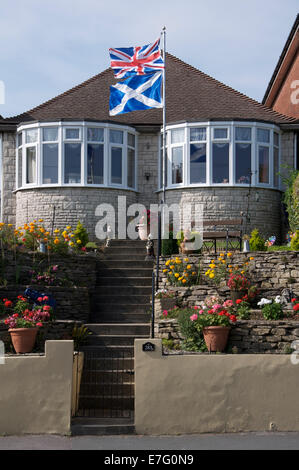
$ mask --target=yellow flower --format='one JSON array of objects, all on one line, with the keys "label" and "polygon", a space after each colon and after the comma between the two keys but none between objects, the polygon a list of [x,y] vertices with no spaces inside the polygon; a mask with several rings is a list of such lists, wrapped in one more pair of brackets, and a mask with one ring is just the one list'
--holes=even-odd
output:
[{"label": "yellow flower", "polygon": [[165,264],[167,266],[169,266],[170,262],[170,260],[167,260]]},{"label": "yellow flower", "polygon": [[176,261],[176,264],[181,264],[182,261],[180,259],[176,259],[175,263]]},{"label": "yellow flower", "polygon": [[188,277],[188,273],[185,273],[185,277]]},{"label": "yellow flower", "polygon": [[205,274],[207,277],[210,273],[210,270],[209,270],[205,272]]},{"label": "yellow flower", "polygon": [[71,230],[71,226],[67,226],[66,229],[67,230]]},{"label": "yellow flower", "polygon": [[178,279],[180,282],[183,278],[184,277],[179,277]]},{"label": "yellow flower", "polygon": [[81,244],[83,242],[81,240],[77,240],[77,244]]},{"label": "yellow flower", "polygon": [[68,235],[69,234],[65,231],[64,232],[63,230],[62,235],[65,239]]},{"label": "yellow flower", "polygon": [[45,229],[44,228],[40,228],[40,232],[43,233],[45,232]]},{"label": "yellow flower", "polygon": [[[164,269],[163,272],[164,273],[168,272],[168,269]],[[71,243],[73,243],[72,241]]]},{"label": "yellow flower", "polygon": [[227,262],[223,259],[222,262],[224,264]]},{"label": "yellow flower", "polygon": [[2,222],[0,223],[0,227],[4,226],[6,224]]},{"label": "yellow flower", "polygon": [[192,275],[196,275],[196,272],[192,272]]},{"label": "yellow flower", "polygon": [[175,277],[178,278],[179,277],[179,273],[175,273]]},{"label": "yellow flower", "polygon": [[187,265],[187,269],[191,269],[191,265]]},{"label": "yellow flower", "polygon": [[243,270],[242,269],[241,274],[244,274],[246,272]]},{"label": "yellow flower", "polygon": [[231,257],[232,255],[232,253],[230,251],[228,254],[227,252],[227,257]]},{"label": "yellow flower", "polygon": [[185,263],[186,262],[189,262],[189,258],[184,258]]},{"label": "yellow flower", "polygon": [[13,226],[13,224],[9,224],[6,226],[11,227]]},{"label": "yellow flower", "polygon": [[182,282],[183,283],[185,284],[187,282],[186,279],[183,279]]},{"label": "yellow flower", "polygon": [[221,254],[218,256],[223,257],[225,256],[224,253],[219,253]]},{"label": "yellow flower", "polygon": [[43,219],[39,219],[40,224],[42,221],[43,223]]},{"label": "yellow flower", "polygon": [[55,233],[59,233],[61,231],[59,229],[55,229],[54,232]]},{"label": "yellow flower", "polygon": [[54,241],[55,246],[56,245],[60,243],[59,239],[56,238]]},{"label": "yellow flower", "polygon": [[254,260],[254,257],[251,257],[248,259],[253,260]]},{"label": "yellow flower", "polygon": [[74,242],[70,242],[69,244],[71,247],[74,246]]},{"label": "yellow flower", "polygon": [[176,266],[172,265],[171,264],[170,269],[174,269],[175,267]]},{"label": "yellow flower", "polygon": [[214,264],[210,264],[209,267],[213,269],[217,266]]},{"label": "yellow flower", "polygon": [[215,275],[214,274],[213,272],[209,274],[209,276],[212,280],[213,279]]}]

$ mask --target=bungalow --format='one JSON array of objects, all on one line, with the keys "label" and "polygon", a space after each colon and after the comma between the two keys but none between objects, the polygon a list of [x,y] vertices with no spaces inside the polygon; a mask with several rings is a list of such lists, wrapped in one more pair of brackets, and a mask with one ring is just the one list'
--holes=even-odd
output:
[{"label": "bungalow", "polygon": [[[162,199],[162,109],[153,109],[133,112],[113,117],[109,116],[109,88],[115,81],[112,70],[108,69],[72,89],[20,115],[0,120],[0,156],[2,152],[2,183],[1,218],[3,222],[21,225],[35,218],[43,218],[47,227],[73,225],[80,219],[93,237],[97,220],[96,207],[103,202],[113,204],[117,210],[118,196],[126,196],[127,205],[138,202],[147,206]],[[266,236],[281,237],[283,214],[281,200],[283,187],[280,174],[284,164],[295,167],[295,138],[298,127],[295,117],[289,116],[256,101],[220,82],[172,55],[166,54],[166,129],[167,133],[166,172],[166,204],[202,203],[205,219],[239,218],[242,212],[245,216],[247,234],[256,227]]]}]

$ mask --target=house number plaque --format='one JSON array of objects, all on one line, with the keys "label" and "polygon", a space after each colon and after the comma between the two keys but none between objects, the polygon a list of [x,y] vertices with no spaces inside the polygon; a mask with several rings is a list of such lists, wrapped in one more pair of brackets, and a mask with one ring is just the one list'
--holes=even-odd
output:
[{"label": "house number plaque", "polygon": [[155,345],[153,343],[149,342],[143,344],[142,349],[143,351],[150,352],[155,351]]}]

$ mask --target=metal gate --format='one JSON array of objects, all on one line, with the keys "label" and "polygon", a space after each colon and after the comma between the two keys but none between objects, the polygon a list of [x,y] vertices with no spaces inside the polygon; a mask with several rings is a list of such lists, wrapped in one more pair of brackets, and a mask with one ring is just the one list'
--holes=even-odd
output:
[{"label": "metal gate", "polygon": [[83,352],[84,358],[80,352],[77,359],[74,362],[74,389],[73,416],[80,417],[103,418],[132,418],[134,411],[134,350],[130,348],[120,348],[100,348],[88,349]]}]

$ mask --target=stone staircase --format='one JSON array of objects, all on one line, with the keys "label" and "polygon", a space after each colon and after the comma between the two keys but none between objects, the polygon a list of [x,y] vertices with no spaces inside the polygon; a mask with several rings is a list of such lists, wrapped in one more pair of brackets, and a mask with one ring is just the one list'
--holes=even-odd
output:
[{"label": "stone staircase", "polygon": [[[145,261],[146,251],[144,241],[118,240],[111,240],[111,246],[106,250],[104,259],[99,260],[97,267],[97,285],[91,296],[91,312],[90,323],[85,324],[92,333],[87,344],[84,349],[86,357],[95,355],[93,365],[84,365],[92,370],[83,370],[80,394],[80,406],[85,409],[102,407],[102,403],[96,404],[102,399],[97,396],[99,386],[107,387],[108,395],[104,398],[106,410],[96,410],[89,418],[77,417],[73,419],[72,434],[126,434],[134,432],[134,338],[148,338],[150,334],[152,279],[153,262]],[[90,383],[92,375],[94,383]]]}]

